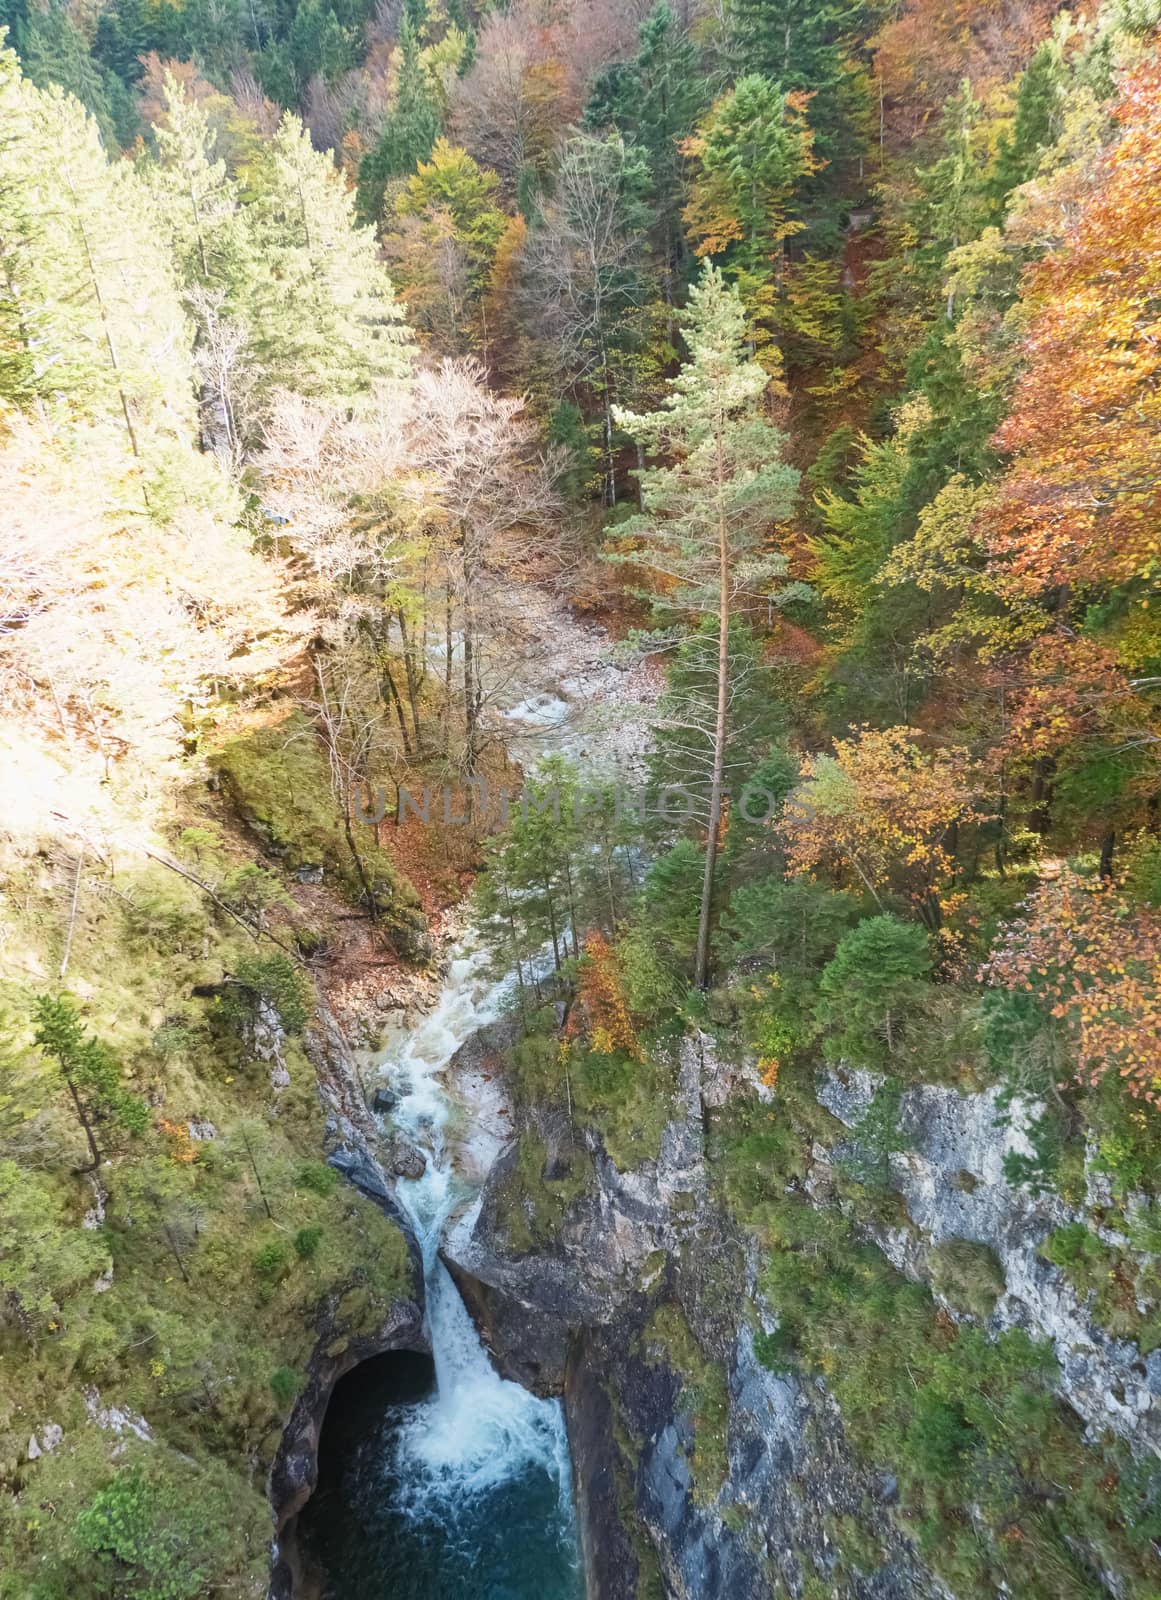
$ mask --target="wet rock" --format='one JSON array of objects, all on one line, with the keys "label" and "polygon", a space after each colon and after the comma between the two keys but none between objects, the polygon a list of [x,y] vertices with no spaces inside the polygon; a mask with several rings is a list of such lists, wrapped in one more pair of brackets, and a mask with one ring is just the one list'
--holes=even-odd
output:
[{"label": "wet rock", "polygon": [[410,1257],[413,1300],[422,1308],[424,1298],[422,1253],[409,1216],[397,1200],[388,1176],[366,1147],[354,1137],[354,1131],[348,1126],[345,1133],[352,1142],[340,1144],[327,1155],[328,1163],[347,1178],[350,1183],[382,1209],[400,1229],[407,1243]]},{"label": "wet rock", "polygon": [[304,1375],[304,1381],[282,1437],[269,1475],[268,1491],[275,1518],[276,1534],[275,1559],[268,1600],[287,1600],[307,1594],[305,1585],[300,1585],[296,1517],[317,1486],[319,1441],[329,1399],[338,1380],[366,1359],[393,1350],[429,1351],[421,1304],[405,1303],[393,1307],[381,1327],[355,1338],[342,1337],[344,1331],[331,1320],[324,1321]]},{"label": "wet rock", "polygon": [[425,1154],[418,1146],[402,1135],[397,1135],[393,1141],[391,1153],[391,1170],[396,1177],[412,1180],[420,1178],[426,1170],[427,1160]]},{"label": "wet rock", "polygon": [[[880,1566],[848,1589],[852,1600],[944,1600],[945,1593],[891,1519],[886,1486],[848,1450],[836,1406],[823,1387],[767,1371],[758,1361],[743,1308],[755,1300],[756,1257],[715,1207],[706,1171],[704,1120],[707,1100],[718,1103],[728,1070],[707,1036],[694,1033],[680,1047],[673,1119],[663,1132],[659,1157],[622,1173],[593,1134],[586,1143],[592,1178],[548,1230],[515,1249],[504,1199],[521,1154],[515,1145],[496,1162],[483,1194],[447,1237],[444,1255],[502,1372],[541,1391],[563,1383],[591,1600],[632,1600],[641,1592],[659,1592],[683,1600],[767,1600],[772,1592],[801,1594],[805,1580],[832,1571],[838,1558],[826,1531],[835,1516],[855,1519],[881,1551]],[[725,1405],[710,1478],[688,1398],[707,1374]],[[544,1150],[543,1183],[563,1179],[572,1131],[567,1122],[537,1110],[531,1132]],[[659,1304],[690,1345],[683,1353],[649,1330]],[[693,1380],[679,1363],[705,1364]]]},{"label": "wet rock", "polygon": [[378,1087],[373,1092],[371,1099],[371,1110],[377,1114],[384,1114],[393,1110],[398,1103],[398,1096],[391,1090],[385,1087]]}]

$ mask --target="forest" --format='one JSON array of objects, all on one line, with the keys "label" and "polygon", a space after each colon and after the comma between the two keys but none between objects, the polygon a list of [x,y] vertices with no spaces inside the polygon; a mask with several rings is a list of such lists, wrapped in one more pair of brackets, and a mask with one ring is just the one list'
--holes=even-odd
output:
[{"label": "forest", "polygon": [[[1157,1399],[1084,1408],[1051,1330],[996,1310],[1014,1290],[993,1247],[966,1237],[929,1243],[905,1272],[881,1240],[911,1226],[895,1180],[916,1146],[916,1094],[992,1095],[1007,1191],[1046,1219],[1033,1259],[1156,1397],[1161,1389],[1161,1066],[1161,3],[1147,0],[479,0],[0,0],[0,1528],[1,1600],[183,1600],[265,1594],[272,1541],[265,1482],[316,1348],[366,1340],[410,1291],[406,1238],[326,1161],[337,1119],[374,1127],[336,1088],[334,1033],[372,1045],[364,983],[418,983],[469,909],[495,973],[514,973],[519,1036],[505,1067],[522,1157],[508,1186],[513,1249],[541,1244],[594,1177],[594,1148],[623,1171],[658,1158],[682,1036],[710,1037],[747,1083],[713,1099],[705,1153],[716,1207],[761,1266],[742,1294],[764,1367],[825,1385],[854,1458],[892,1475],[891,1525],[953,1596],[1158,1598],[1161,1509]],[[607,632],[609,662],[653,689],[632,712],[648,738],[636,811],[574,752],[521,773],[504,716],[522,661],[552,633],[552,606]],[[726,1377],[662,1318],[689,1395],[695,1500],[728,1486]],[[764,1593],[863,1597],[880,1558],[846,1518],[835,1565]],[[632,1531],[641,1600],[678,1592],[641,1526]],[[851,1133],[817,1091],[854,1075],[871,1088]],[[566,1114],[572,1143],[552,1176],[536,1131],[547,1110]],[[453,794],[467,825],[421,819],[400,797]],[[535,800],[499,821],[480,798],[521,784]]]}]

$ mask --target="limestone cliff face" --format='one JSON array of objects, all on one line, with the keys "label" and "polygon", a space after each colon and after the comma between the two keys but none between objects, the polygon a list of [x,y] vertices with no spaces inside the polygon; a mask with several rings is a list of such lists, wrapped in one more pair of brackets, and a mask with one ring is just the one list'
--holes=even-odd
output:
[{"label": "limestone cliff face", "polygon": [[[702,1035],[681,1045],[675,1117],[663,1134],[659,1158],[630,1173],[619,1172],[594,1134],[587,1137],[594,1178],[549,1237],[515,1250],[505,1223],[505,1187],[518,1152],[511,1148],[498,1162],[480,1199],[449,1236],[445,1253],[502,1368],[519,1380],[565,1393],[584,1531],[590,1599],[756,1600],[839,1571],[843,1560],[834,1538],[836,1527],[858,1524],[873,1555],[866,1572],[843,1568],[844,1591],[860,1600],[923,1600],[947,1594],[889,1520],[894,1481],[857,1465],[847,1448],[837,1408],[823,1386],[767,1371],[757,1359],[747,1307],[752,1304],[756,1266],[746,1242],[712,1204],[705,1160],[705,1103],[726,1092],[728,1071]],[[566,1131],[553,1118],[533,1113],[549,1169]]]},{"label": "limestone cliff face", "polygon": [[[1031,1150],[1025,1130],[1044,1108],[1033,1102],[1017,1102],[1001,1117],[995,1089],[968,1095],[934,1085],[919,1085],[902,1095],[899,1122],[906,1149],[890,1155],[891,1181],[906,1206],[907,1226],[874,1229],[875,1241],[898,1269],[915,1280],[931,1283],[930,1250],[951,1239],[967,1239],[990,1247],[998,1261],[1005,1283],[988,1326],[995,1333],[1014,1326],[1052,1343],[1060,1368],[1057,1391],[1096,1435],[1111,1428],[1135,1449],[1161,1452],[1161,1349],[1143,1356],[1135,1343],[1113,1337],[1094,1322],[1089,1310],[1061,1272],[1042,1259],[1037,1250],[1051,1231],[1070,1221],[1090,1222],[1089,1212],[1071,1208],[1057,1195],[1034,1196],[1004,1179],[1004,1156]],[[817,1090],[821,1103],[849,1128],[856,1125],[870,1104],[880,1080],[864,1070],[824,1074]],[[1088,1171],[1088,1204],[1109,1203],[1092,1171]],[[814,1185],[827,1182],[828,1154],[816,1149],[819,1159],[811,1180]],[[1128,1237],[1108,1227],[1099,1230],[1104,1242],[1128,1249]],[[944,1301],[949,1316],[961,1315]]]}]

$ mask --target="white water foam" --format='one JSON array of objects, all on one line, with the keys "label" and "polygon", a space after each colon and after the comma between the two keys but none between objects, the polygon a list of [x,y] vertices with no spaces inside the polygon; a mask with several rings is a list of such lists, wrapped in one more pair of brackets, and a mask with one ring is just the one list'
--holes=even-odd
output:
[{"label": "white water foam", "polygon": [[[471,1186],[456,1169],[455,1109],[440,1076],[464,1041],[500,1015],[513,979],[495,982],[484,973],[485,956],[467,944],[455,951],[438,1005],[415,1031],[380,1057],[380,1070],[398,1097],[392,1120],[428,1153],[426,1170],[419,1179],[398,1181],[397,1194],[412,1220],[423,1253],[428,1326],[436,1375],[436,1393],[402,1422],[398,1438],[404,1513],[417,1517],[452,1516],[467,1501],[532,1471],[543,1471],[558,1484],[561,1517],[572,1525],[571,1475],[563,1412],[559,1402],[540,1399],[496,1372],[452,1278],[438,1256],[444,1228],[453,1209],[471,1199]],[[463,1147],[471,1153],[471,1129]]]}]

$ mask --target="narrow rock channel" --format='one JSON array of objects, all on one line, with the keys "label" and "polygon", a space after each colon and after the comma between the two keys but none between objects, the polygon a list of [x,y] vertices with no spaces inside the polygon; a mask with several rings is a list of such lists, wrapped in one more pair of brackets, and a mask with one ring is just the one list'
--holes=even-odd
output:
[{"label": "narrow rock channel", "polygon": [[[475,1197],[511,1134],[500,1085],[479,1071],[449,1072],[460,1048],[503,1015],[512,977],[492,978],[469,932],[451,951],[437,1005],[419,1024],[389,1036],[370,1064],[385,1133],[396,1142],[397,1200],[410,1218],[422,1254],[430,1359],[403,1351],[363,1364],[339,1384],[327,1415],[319,1450],[319,1487],[302,1516],[298,1535],[328,1600],[438,1600],[454,1595],[481,1600],[578,1600],[584,1589],[564,1408],[559,1400],[539,1397],[497,1373],[440,1253],[446,1227]],[[611,704],[626,704],[642,687],[600,659],[608,645],[603,633],[553,614],[541,634],[552,643],[532,655],[526,675],[512,687],[504,713],[509,742],[526,768],[549,751],[565,750],[607,768],[635,754],[626,719],[607,716]],[[594,702],[602,708],[599,720],[587,715]]]}]

